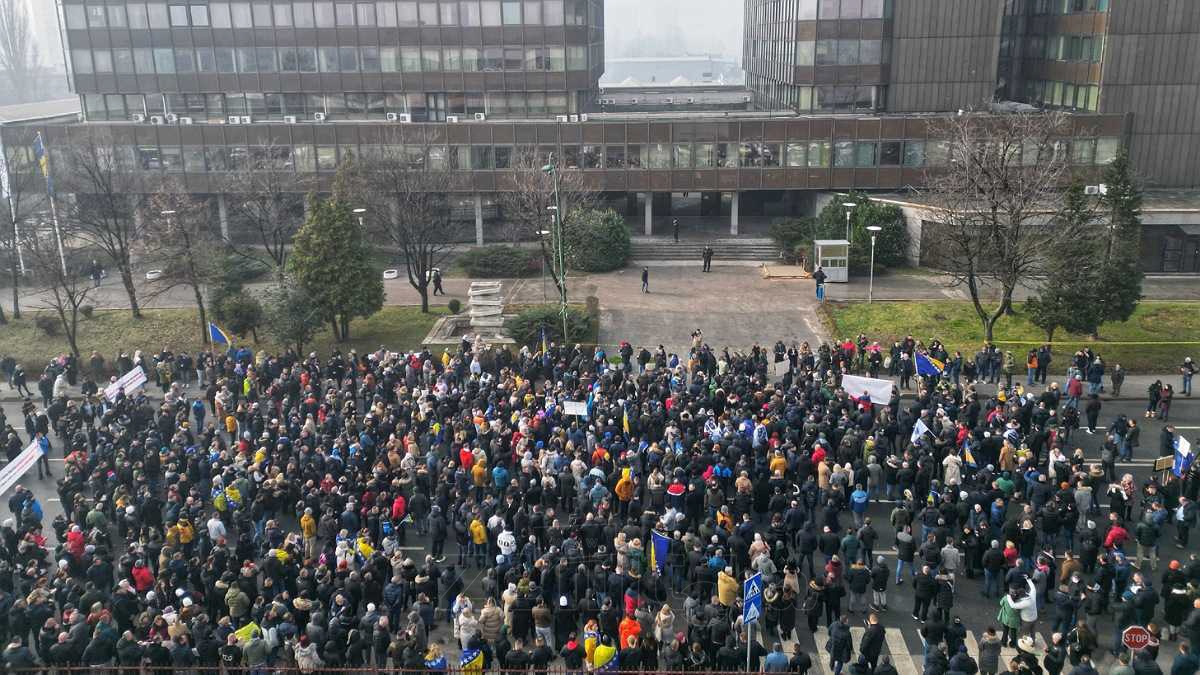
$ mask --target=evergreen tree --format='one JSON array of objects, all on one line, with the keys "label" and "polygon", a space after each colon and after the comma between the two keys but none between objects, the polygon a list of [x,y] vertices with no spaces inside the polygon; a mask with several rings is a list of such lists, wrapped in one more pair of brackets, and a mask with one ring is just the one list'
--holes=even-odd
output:
[{"label": "evergreen tree", "polygon": [[347,197],[351,192],[344,177],[352,171],[348,163],[340,167],[332,197],[324,199],[309,195],[309,216],[294,238],[292,254],[287,263],[289,272],[314,306],[331,326],[338,341],[343,342],[349,338],[349,326],[353,318],[370,316],[382,308],[384,300],[384,289],[380,273],[370,262],[371,247]]},{"label": "evergreen tree", "polygon": [[1038,297],[1029,299],[1025,306],[1031,322],[1046,331],[1048,341],[1052,341],[1054,333],[1059,327],[1074,333],[1093,334],[1104,319],[1101,312],[1105,290],[1101,285],[1102,261],[1099,250],[1102,239],[1096,236],[1096,218],[1082,184],[1075,183],[1067,190],[1061,212],[1054,227],[1063,228],[1065,236],[1060,237],[1059,244],[1046,252],[1046,276]]},{"label": "evergreen tree", "polygon": [[1127,151],[1122,149],[1105,171],[1104,180],[1108,191],[1101,197],[1101,204],[1110,223],[1105,238],[1098,286],[1100,291],[1102,321],[1126,321],[1132,316],[1140,299],[1144,274],[1140,268],[1141,214],[1142,192],[1135,180]]}]

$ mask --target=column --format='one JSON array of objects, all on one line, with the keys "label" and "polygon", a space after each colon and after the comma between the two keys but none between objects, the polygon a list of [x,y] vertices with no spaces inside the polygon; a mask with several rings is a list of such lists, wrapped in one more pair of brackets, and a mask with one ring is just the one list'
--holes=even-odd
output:
[{"label": "column", "polygon": [[736,237],[739,233],[739,192],[731,192],[730,226],[730,234]]},{"label": "column", "polygon": [[653,193],[648,192],[644,194],[644,235],[650,237],[653,233]]},{"label": "column", "polygon": [[227,205],[225,194],[217,194],[217,200],[219,220],[221,235],[224,241],[228,242],[230,238]]},{"label": "column", "polygon": [[483,209],[482,194],[476,193],[474,197],[475,232],[476,246],[483,246],[484,242],[483,221]]}]

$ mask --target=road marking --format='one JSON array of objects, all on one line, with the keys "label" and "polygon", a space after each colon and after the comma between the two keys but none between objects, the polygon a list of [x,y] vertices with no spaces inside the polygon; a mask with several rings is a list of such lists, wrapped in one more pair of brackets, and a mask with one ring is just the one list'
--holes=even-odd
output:
[{"label": "road marking", "polygon": [[830,638],[827,626],[822,636],[820,633],[814,633],[813,638],[816,652],[815,655],[817,663],[813,664],[820,668],[823,675],[834,675],[830,663],[830,655],[825,646]]},{"label": "road marking", "polygon": [[910,653],[903,636],[903,631],[898,628],[885,628],[885,634],[886,644],[892,660],[893,665],[897,671],[898,675],[919,675],[921,671],[917,666],[914,658]]},{"label": "road marking", "polygon": [[49,498],[45,501],[50,502],[61,502],[61,498]]}]

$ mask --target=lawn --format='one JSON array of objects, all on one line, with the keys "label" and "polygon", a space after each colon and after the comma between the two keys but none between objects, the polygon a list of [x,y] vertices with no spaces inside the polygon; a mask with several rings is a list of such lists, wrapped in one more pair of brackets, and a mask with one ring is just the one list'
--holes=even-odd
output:
[{"label": "lawn", "polygon": [[[1195,341],[1200,333],[1200,304],[1177,302],[1142,302],[1128,322],[1104,324],[1100,331],[1100,341],[1060,331],[1055,333],[1054,350],[1060,357],[1088,345],[1110,364],[1119,363],[1131,373],[1155,374],[1174,371],[1186,356],[1200,356],[1200,342]],[[951,353],[958,349],[966,355],[973,354],[983,342],[983,330],[971,303],[956,301],[928,301],[922,302],[830,303],[827,307],[832,334],[837,338],[862,334],[887,343],[910,334],[919,340],[940,339]],[[1001,318],[995,329],[995,341],[1003,349],[1013,351],[1022,369],[1026,350],[1045,342],[1045,332],[1032,325],[1021,313],[1022,306],[1018,303],[1016,315]]]},{"label": "lawn", "polygon": [[[200,329],[195,310],[184,309],[144,310],[144,319],[134,321],[126,310],[96,311],[92,319],[80,319],[79,346],[83,361],[88,361],[92,350],[97,351],[111,363],[122,350],[131,353],[138,349],[148,352],[156,352],[164,347],[174,351],[202,349]],[[422,314],[418,307],[388,307],[368,319],[356,319],[351,326],[351,339],[345,344],[337,344],[326,329],[305,349],[325,356],[337,348],[344,350],[372,351],[382,346],[399,351],[417,348],[438,317],[449,313],[445,307],[432,307],[430,314]],[[0,355],[11,354],[31,372],[38,372],[46,361],[70,350],[63,335],[48,336],[34,325],[33,318],[38,312],[24,312],[22,319],[0,326]],[[256,343],[247,338],[253,349],[279,350],[280,346],[261,336],[263,341]]]}]

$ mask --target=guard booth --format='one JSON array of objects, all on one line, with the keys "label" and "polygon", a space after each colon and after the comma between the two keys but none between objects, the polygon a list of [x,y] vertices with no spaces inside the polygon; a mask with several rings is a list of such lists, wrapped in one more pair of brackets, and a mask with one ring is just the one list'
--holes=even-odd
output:
[{"label": "guard booth", "polygon": [[815,240],[814,271],[818,265],[824,270],[827,282],[838,283],[846,283],[848,279],[848,254],[850,243],[846,240]]}]

